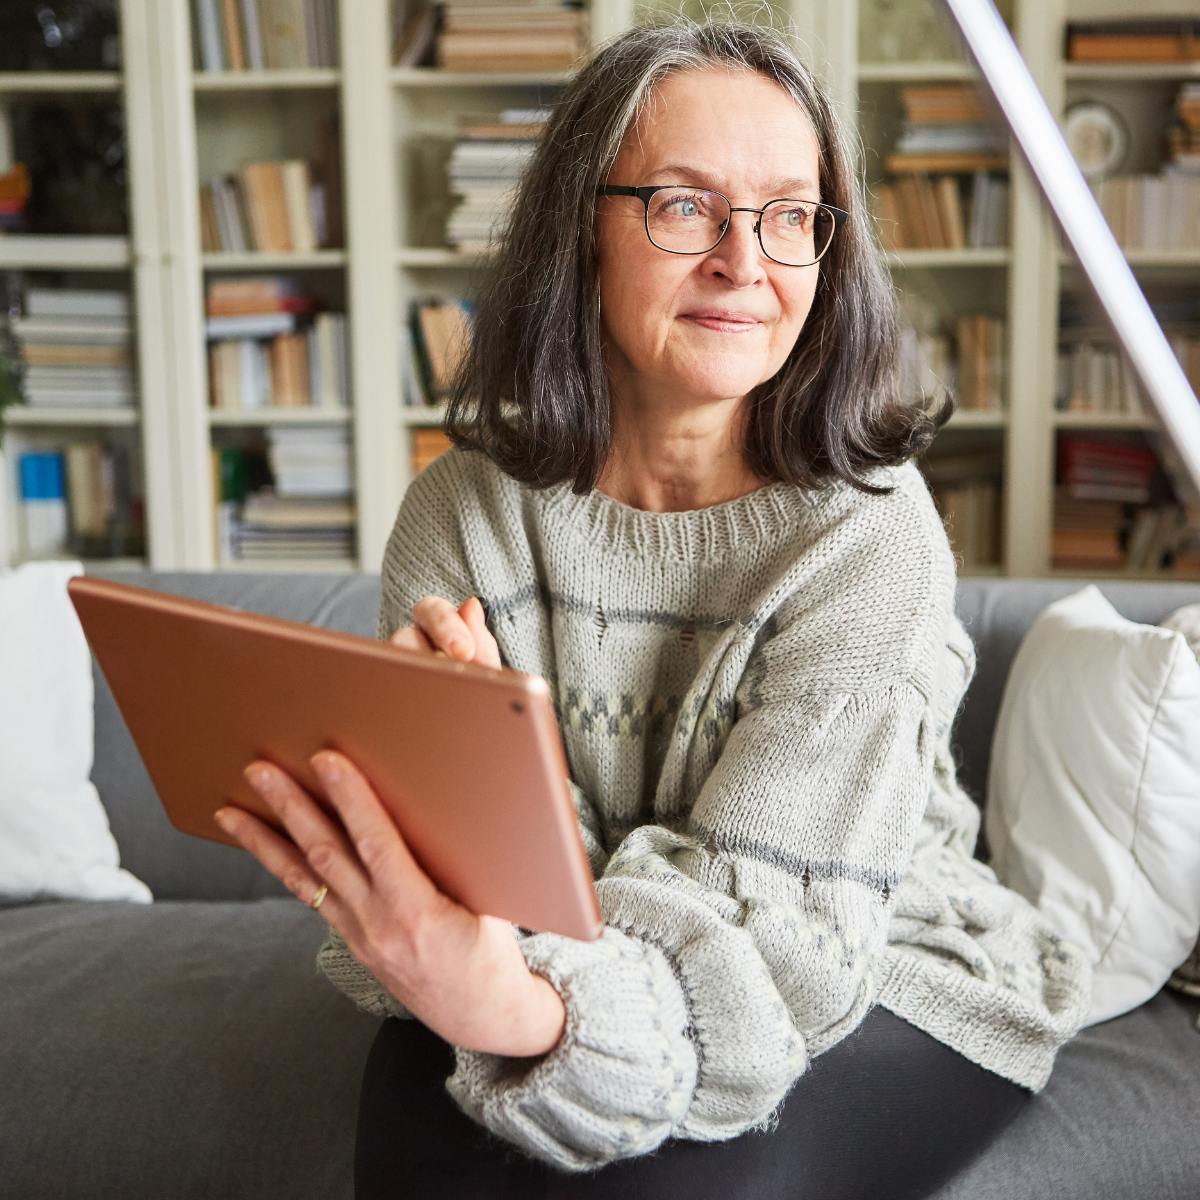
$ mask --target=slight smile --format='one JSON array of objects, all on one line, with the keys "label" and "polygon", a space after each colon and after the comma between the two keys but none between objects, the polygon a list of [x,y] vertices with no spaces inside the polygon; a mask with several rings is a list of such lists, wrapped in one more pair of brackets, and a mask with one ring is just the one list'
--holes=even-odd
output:
[{"label": "slight smile", "polygon": [[693,316],[684,316],[683,319],[695,324],[703,328],[725,333],[744,333],[757,328],[762,323],[755,321],[738,321],[714,318]]}]

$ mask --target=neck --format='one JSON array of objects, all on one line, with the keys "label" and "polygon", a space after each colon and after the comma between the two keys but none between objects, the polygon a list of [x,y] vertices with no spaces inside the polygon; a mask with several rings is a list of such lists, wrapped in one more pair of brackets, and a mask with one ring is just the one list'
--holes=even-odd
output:
[{"label": "neck", "polygon": [[684,409],[665,405],[622,405],[613,397],[613,447],[596,485],[602,493],[632,507],[653,512],[674,512],[704,508],[736,499],[763,486],[768,481],[756,475],[747,465],[742,448],[744,398],[714,401]]}]

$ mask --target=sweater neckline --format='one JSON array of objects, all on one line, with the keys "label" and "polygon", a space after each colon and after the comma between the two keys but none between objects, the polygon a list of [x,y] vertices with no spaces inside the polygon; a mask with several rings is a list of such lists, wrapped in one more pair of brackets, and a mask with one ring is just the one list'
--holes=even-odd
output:
[{"label": "sweater neckline", "polygon": [[660,512],[638,509],[593,488],[584,495],[574,493],[569,479],[540,489],[545,513],[586,544],[620,554],[644,558],[683,561],[706,561],[722,559],[751,547],[772,543],[795,532],[796,526],[826,492],[816,493],[785,481],[774,481],[729,501],[696,509]]}]

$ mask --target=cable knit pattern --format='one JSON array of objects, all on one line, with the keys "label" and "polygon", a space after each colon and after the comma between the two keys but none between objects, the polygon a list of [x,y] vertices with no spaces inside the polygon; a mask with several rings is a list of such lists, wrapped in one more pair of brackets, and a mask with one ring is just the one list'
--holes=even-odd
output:
[{"label": "cable knit pattern", "polygon": [[[970,638],[954,613],[955,561],[924,479],[913,463],[866,472],[869,482],[896,487],[890,496],[868,496],[841,482],[813,493],[779,482],[712,508],[662,514],[632,508],[596,490],[577,496],[566,482],[539,490],[514,482],[481,454],[452,448],[409,485],[382,562],[379,638],[410,622],[413,604],[424,595],[481,598],[504,665],[543,676],[551,686],[571,774],[571,790],[606,927],[596,942],[517,930],[527,963],[563,996],[568,1020],[560,1044],[539,1058],[510,1058],[457,1048],[447,1091],[467,1114],[527,1153],[570,1173],[650,1152],[669,1137],[715,1141],[774,1127],[780,1105],[815,1057],[848,1035],[878,1002],[981,1065],[1036,1091],[1046,1084],[1058,1048],[1079,1031],[1088,1009],[1092,972],[1082,949],[1059,938],[1037,911],[973,856],[981,812],[957,783],[949,736],[976,661]],[[318,961],[331,980],[369,1012],[397,1006],[331,932]]]}]

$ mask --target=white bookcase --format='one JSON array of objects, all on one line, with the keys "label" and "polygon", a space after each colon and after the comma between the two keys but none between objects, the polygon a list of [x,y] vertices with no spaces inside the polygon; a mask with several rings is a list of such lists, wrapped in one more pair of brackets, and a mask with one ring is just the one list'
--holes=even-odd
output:
[{"label": "white bookcase", "polygon": [[[402,404],[401,332],[413,298],[468,294],[485,263],[440,246],[438,215],[447,197],[445,170],[459,113],[535,106],[554,98],[563,74],[477,74],[391,66],[390,0],[338,0],[339,67],[209,73],[195,71],[190,0],[121,0],[123,64],[117,73],[0,75],[0,104],[36,92],[82,91],[123,99],[129,143],[129,239],[0,237],[0,269],[64,269],[86,278],[126,281],[134,291],[140,400],[136,412],[7,410],[0,476],[0,570],[18,562],[15,460],[18,450],[54,445],[63,434],[130,438],[141,456],[146,495],[147,565],[155,569],[215,569],[210,448],[259,437],[266,423],[343,422],[351,426],[357,509],[357,567],[376,572],[400,500],[410,479],[412,429],[441,422],[441,408],[413,409]],[[898,287],[929,296],[951,311],[970,296],[1007,320],[1004,411],[958,412],[935,446],[989,444],[1003,457],[1003,574],[1049,575],[1055,430],[1066,422],[1053,408],[1059,289],[1075,285],[1034,185],[1015,149],[1010,160],[1010,237],[1006,247],[963,251],[909,251],[891,257]],[[296,271],[313,290],[347,312],[352,403],[347,413],[279,409],[232,413],[209,408],[204,328],[204,287],[223,272]],[[309,156],[312,118],[332,111],[340,120],[346,246],[303,255],[201,254],[198,192],[204,179],[254,157]],[[873,0],[792,0],[770,6],[795,27],[844,114],[865,139],[870,180],[887,149],[878,119],[908,82],[975,79],[974,66],[950,54],[931,61],[885,60],[860,52],[860,16]],[[1164,90],[1200,69],[1125,68],[1086,72],[1063,63],[1063,27],[1067,18],[1115,11],[1103,0],[1011,0],[1003,5],[1025,57],[1057,114],[1080,89]],[[703,0],[591,0],[589,20],[593,46],[651,14],[676,11],[703,16]],[[1195,252],[1137,260],[1138,269],[1186,283],[1200,281],[1200,248]],[[345,569],[344,560],[278,564],[283,570]],[[1121,15],[1142,14],[1160,0],[1116,6]],[[270,569],[272,563],[248,562],[222,569]]]}]

